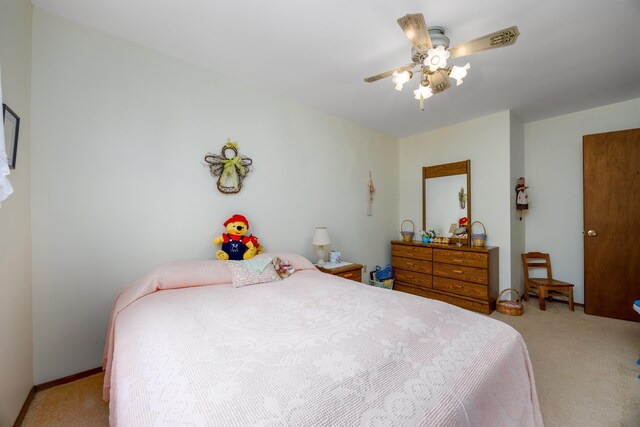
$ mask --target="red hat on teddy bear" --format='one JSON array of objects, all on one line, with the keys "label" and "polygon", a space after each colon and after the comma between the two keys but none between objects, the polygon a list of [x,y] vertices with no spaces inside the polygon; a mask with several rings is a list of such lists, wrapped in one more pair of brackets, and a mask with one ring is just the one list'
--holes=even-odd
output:
[{"label": "red hat on teddy bear", "polygon": [[224,222],[223,226],[226,227],[229,223],[236,222],[242,222],[246,224],[248,230],[249,227],[249,223],[247,219],[242,215],[238,214],[234,214],[234,215]]}]

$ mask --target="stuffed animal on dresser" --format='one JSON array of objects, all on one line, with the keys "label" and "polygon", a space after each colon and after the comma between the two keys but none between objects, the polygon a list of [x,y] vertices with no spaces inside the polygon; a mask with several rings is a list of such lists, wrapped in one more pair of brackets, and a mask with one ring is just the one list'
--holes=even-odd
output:
[{"label": "stuffed animal on dresser", "polygon": [[243,215],[235,214],[227,220],[223,224],[227,232],[215,238],[213,242],[217,245],[222,245],[221,249],[217,251],[216,258],[220,260],[237,260],[237,261],[249,259],[255,256],[258,251],[259,244],[257,237],[250,235],[246,235],[249,229],[249,222]]}]

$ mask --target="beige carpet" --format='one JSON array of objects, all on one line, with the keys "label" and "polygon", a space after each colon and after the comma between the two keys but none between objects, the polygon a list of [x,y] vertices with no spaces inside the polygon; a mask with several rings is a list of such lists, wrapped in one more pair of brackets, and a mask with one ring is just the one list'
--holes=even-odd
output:
[{"label": "beige carpet", "polygon": [[77,381],[37,392],[21,426],[28,427],[89,427],[108,426],[108,403],[102,400],[102,392],[103,372]]},{"label": "beige carpet", "polygon": [[[543,312],[538,309],[537,300],[533,300],[525,306],[525,314],[520,317],[511,317],[495,312],[490,316],[510,324],[522,334],[527,344],[532,361],[545,426],[577,427],[640,426],[640,369],[636,362],[640,355],[640,323],[636,323],[585,315],[579,306],[575,312],[569,312],[567,304],[547,303],[547,310]],[[108,426],[108,405],[101,400],[102,373],[81,380],[37,393],[22,426],[72,427]]]},{"label": "beige carpet", "polygon": [[494,312],[491,317],[508,323],[521,333],[527,344],[532,362],[544,422],[547,427],[623,426],[635,427],[640,426],[640,381],[637,377],[640,369],[636,362],[640,355],[640,323],[586,315],[581,307],[576,307],[574,312],[569,311],[568,305],[555,302],[546,304],[546,311],[539,311],[537,299],[531,299],[525,306],[524,316],[516,317]]}]

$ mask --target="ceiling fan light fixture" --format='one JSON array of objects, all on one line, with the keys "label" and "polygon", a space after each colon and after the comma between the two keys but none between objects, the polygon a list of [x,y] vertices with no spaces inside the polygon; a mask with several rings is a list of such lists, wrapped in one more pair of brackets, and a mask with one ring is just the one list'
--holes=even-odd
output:
[{"label": "ceiling fan light fixture", "polygon": [[424,65],[428,67],[430,71],[434,72],[441,68],[446,67],[447,60],[450,56],[450,54],[441,44],[435,48],[429,49],[427,52],[427,56],[424,61]]},{"label": "ceiling fan light fixture", "polygon": [[374,82],[393,75],[393,82],[397,91],[402,91],[403,85],[413,78],[413,72],[420,73],[420,84],[417,89],[413,91],[415,99],[420,100],[420,109],[424,112],[424,100],[443,92],[452,86],[452,80],[456,80],[456,86],[460,86],[465,78],[470,67],[469,62],[463,66],[447,66],[447,59],[455,59],[468,55],[492,49],[513,45],[516,41],[520,33],[516,26],[508,27],[458,45],[449,49],[450,41],[445,34],[444,28],[435,26],[427,27],[422,13],[404,15],[396,21],[412,45],[411,52],[412,63],[363,79],[368,83]]},{"label": "ceiling fan light fixture", "polygon": [[453,66],[449,74],[449,77],[456,80],[456,86],[460,86],[463,82],[463,78],[467,75],[467,72],[471,66],[468,62],[467,64],[461,67],[457,66]]},{"label": "ceiling fan light fixture", "polygon": [[395,86],[395,90],[400,91],[402,91],[403,85],[407,82],[412,78],[413,74],[411,71],[406,70],[399,73],[396,71],[393,72],[393,76],[392,80]]},{"label": "ceiling fan light fixture", "polygon": [[432,90],[430,86],[426,86],[421,84],[418,88],[418,89],[414,90],[414,96],[417,100],[430,98],[433,94]]},{"label": "ceiling fan light fixture", "polygon": [[432,91],[435,94],[442,92],[449,88],[451,84],[448,71],[447,69],[440,69],[435,72],[430,73],[425,77],[427,78]]},{"label": "ceiling fan light fixture", "polygon": [[431,97],[433,93],[430,86],[421,83],[418,88],[418,89],[414,91],[415,100],[416,99],[420,101],[420,110],[424,112],[424,100]]}]

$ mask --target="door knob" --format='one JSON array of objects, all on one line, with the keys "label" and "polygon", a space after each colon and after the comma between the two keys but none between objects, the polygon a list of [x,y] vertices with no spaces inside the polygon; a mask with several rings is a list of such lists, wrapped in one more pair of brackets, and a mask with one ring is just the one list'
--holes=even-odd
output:
[{"label": "door knob", "polygon": [[587,232],[588,236],[593,237],[597,235],[597,232],[594,230],[590,230]]}]

